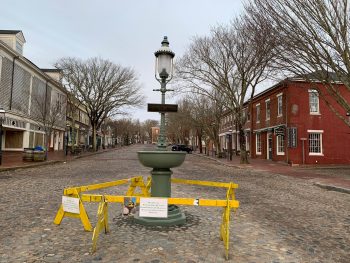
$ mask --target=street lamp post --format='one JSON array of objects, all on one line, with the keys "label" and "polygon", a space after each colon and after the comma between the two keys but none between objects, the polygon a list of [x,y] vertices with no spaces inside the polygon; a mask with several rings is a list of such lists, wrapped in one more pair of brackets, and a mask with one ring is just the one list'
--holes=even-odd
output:
[{"label": "street lamp post", "polygon": [[5,117],[6,111],[2,108],[0,108],[0,165],[2,165],[2,129],[3,123],[5,119]]},{"label": "street lamp post", "polygon": [[[173,69],[173,60],[175,53],[170,50],[167,37],[164,37],[161,48],[154,53],[156,58],[155,73],[156,80],[161,84],[161,88],[153,91],[161,91],[161,104],[148,104],[148,111],[161,113],[160,129],[156,151],[139,151],[138,156],[139,160],[144,166],[152,168],[151,174],[152,178],[151,185],[151,197],[167,198],[171,197],[171,177],[172,173],[171,168],[178,167],[184,162],[186,153],[174,151],[167,151],[166,148],[165,113],[168,112],[177,112],[177,105],[169,104],[165,104],[165,93],[170,90],[166,88],[166,84],[172,79]],[[176,205],[168,205],[167,217],[140,217],[139,215],[135,215],[134,222],[145,225],[155,225],[159,226],[184,224],[186,221],[186,217]]]},{"label": "street lamp post", "polygon": [[[160,49],[155,52],[156,61],[155,66],[155,77],[160,84],[161,84],[161,88],[153,91],[161,91],[161,104],[165,104],[165,93],[172,90],[166,89],[166,84],[172,79],[173,75],[173,59],[175,54],[169,47],[169,41],[165,35],[161,43],[162,45]],[[158,137],[158,144],[157,146],[159,150],[165,150],[167,145],[166,144],[165,120],[165,112],[161,112],[160,133]]]}]

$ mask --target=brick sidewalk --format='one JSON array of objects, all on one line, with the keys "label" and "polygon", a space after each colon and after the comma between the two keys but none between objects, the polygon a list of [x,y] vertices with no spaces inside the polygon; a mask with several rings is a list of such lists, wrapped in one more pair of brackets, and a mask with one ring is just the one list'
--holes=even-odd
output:
[{"label": "brick sidewalk", "polygon": [[2,164],[0,167],[0,172],[3,171],[21,168],[24,168],[49,164],[60,162],[70,161],[75,159],[105,152],[120,149],[118,148],[107,148],[107,149],[96,151],[98,152],[83,152],[77,155],[73,155],[69,153],[66,156],[64,151],[56,151],[48,153],[48,161],[40,161],[36,162],[30,161],[23,161],[23,152],[3,152],[2,160]]},{"label": "brick sidewalk", "polygon": [[329,174],[323,174],[319,172],[321,167],[311,166],[291,166],[283,162],[276,162],[268,160],[262,159],[249,159],[250,164],[240,164],[240,156],[233,156],[231,161],[226,158],[217,158],[209,156],[203,154],[195,153],[200,156],[206,157],[221,163],[224,165],[241,169],[249,169],[287,176],[291,176],[296,178],[310,180],[316,185],[325,189],[348,193],[350,194],[350,166],[348,165],[323,167],[321,168],[326,170],[329,169],[336,171],[341,171],[349,176],[340,176],[335,173]]}]

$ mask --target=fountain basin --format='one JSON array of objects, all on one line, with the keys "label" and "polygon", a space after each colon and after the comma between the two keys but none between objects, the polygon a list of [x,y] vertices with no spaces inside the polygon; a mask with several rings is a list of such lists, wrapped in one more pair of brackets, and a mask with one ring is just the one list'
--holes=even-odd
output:
[{"label": "fountain basin", "polygon": [[176,167],[181,165],[184,161],[186,156],[186,152],[161,151],[139,151],[138,153],[138,157],[141,164],[147,167],[158,169],[168,169]]}]

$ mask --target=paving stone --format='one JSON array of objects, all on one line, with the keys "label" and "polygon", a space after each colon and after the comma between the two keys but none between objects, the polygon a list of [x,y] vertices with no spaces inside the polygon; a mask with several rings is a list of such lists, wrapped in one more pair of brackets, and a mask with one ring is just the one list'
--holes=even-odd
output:
[{"label": "paving stone", "polygon": [[[141,174],[146,178],[149,174],[150,169],[143,167],[137,160],[136,152],[146,146],[137,145],[65,163],[6,172],[7,180],[0,180],[0,262],[83,262],[87,263],[106,262],[192,262],[225,262],[223,242],[219,238],[222,208],[206,207],[180,206],[187,217],[185,226],[161,227],[148,227],[134,224],[131,217],[122,217],[120,204],[109,204],[109,224],[111,232],[107,235],[100,233],[96,254],[90,254],[92,233],[84,231],[80,221],[73,218],[65,218],[60,226],[53,225],[53,219],[60,203],[63,189],[70,186],[77,186],[104,182],[127,178]],[[315,186],[311,182],[270,172],[224,166],[214,161],[193,154],[187,155],[184,165],[174,169],[173,177],[196,180],[220,181],[225,182],[233,181],[239,184],[235,197],[240,201],[240,208],[232,216],[230,228],[230,262],[347,262],[349,254],[350,232],[350,195],[342,193],[328,191]],[[225,189],[172,184],[172,197],[190,197],[212,199],[226,199]],[[96,225],[96,215],[98,204],[85,204],[92,225]],[[128,186],[119,186],[102,190],[104,194],[124,195]]]}]

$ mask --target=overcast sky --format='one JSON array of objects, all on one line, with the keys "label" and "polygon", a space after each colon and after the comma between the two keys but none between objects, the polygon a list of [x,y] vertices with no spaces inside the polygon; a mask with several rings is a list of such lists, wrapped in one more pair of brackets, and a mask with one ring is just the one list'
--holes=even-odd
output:
[{"label": "overcast sky", "polygon": [[[168,36],[171,48],[176,54],[175,58],[181,56],[193,37],[197,35],[208,35],[211,27],[220,24],[226,24],[243,9],[243,1],[239,0],[178,0],[174,1],[146,0],[131,1],[111,0],[33,0],[29,1],[11,0],[1,0],[0,29],[22,30],[27,42],[24,47],[24,55],[39,67],[44,68],[51,68],[54,62],[60,57],[73,56],[85,59],[96,56],[110,60],[117,64],[134,68],[137,73],[143,88],[143,93],[147,96],[146,103],[160,103],[160,93],[151,91],[155,88],[159,88],[159,84],[154,78],[154,52],[160,47],[163,36]],[[159,113],[148,113],[145,104],[141,109],[135,110],[131,113],[131,117],[143,121],[147,119],[159,119]]]}]

